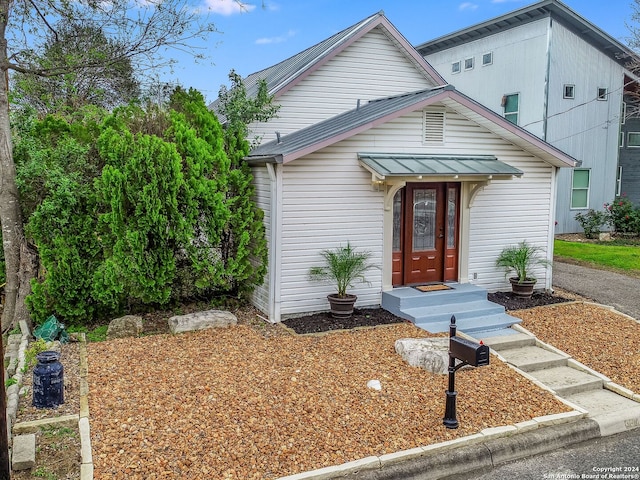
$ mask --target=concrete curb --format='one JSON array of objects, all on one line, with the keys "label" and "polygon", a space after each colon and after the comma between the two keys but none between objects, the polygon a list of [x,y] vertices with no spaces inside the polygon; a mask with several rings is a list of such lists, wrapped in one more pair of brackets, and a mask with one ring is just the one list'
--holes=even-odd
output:
[{"label": "concrete curb", "polygon": [[[451,477],[464,474],[486,472],[504,463],[550,451],[573,444],[600,437],[600,428],[595,421],[582,418],[580,412],[570,412],[568,417],[563,418],[563,414],[547,416],[552,418],[539,417],[536,425],[530,422],[522,422],[522,424],[485,429],[480,433],[437,444],[384,455],[378,457],[374,456],[339,465],[282,477],[277,480],[327,480],[341,478],[374,479],[378,480],[387,479],[405,480],[423,478],[436,479]],[[559,424],[553,422],[564,421]]]},{"label": "concrete curb", "polygon": [[78,424],[80,434],[81,448],[81,463],[80,480],[93,480],[94,477],[93,472],[94,468],[92,458],[92,452],[90,434],[89,414],[88,393],[88,358],[86,344],[86,334],[81,332],[78,336],[80,343],[79,347],[80,379],[80,408]]}]

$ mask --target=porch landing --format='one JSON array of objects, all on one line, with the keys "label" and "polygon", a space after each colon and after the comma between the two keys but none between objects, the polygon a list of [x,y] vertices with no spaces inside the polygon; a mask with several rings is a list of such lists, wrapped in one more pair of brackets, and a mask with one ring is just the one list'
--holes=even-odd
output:
[{"label": "porch landing", "polygon": [[433,333],[448,332],[451,316],[455,315],[457,328],[466,333],[491,331],[503,329],[522,321],[505,313],[505,307],[487,300],[487,291],[475,285],[447,282],[450,289],[427,292],[423,292],[411,287],[400,287],[382,293],[382,308],[402,318],[412,321],[418,327]]}]

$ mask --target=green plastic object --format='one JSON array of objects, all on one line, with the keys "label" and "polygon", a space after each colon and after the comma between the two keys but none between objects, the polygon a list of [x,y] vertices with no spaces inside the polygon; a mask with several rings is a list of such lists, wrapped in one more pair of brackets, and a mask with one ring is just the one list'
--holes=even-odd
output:
[{"label": "green plastic object", "polygon": [[69,338],[68,334],[65,329],[64,325],[58,321],[54,315],[51,315],[45,322],[34,330],[34,336],[38,339],[42,339],[48,342],[58,340],[62,343],[67,343]]}]

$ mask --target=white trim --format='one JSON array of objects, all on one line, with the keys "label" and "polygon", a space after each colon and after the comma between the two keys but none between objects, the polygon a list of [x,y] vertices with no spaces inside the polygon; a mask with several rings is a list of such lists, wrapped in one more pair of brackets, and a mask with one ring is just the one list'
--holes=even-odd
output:
[{"label": "white trim", "polygon": [[267,169],[271,183],[271,233],[269,257],[270,287],[269,297],[270,301],[269,312],[269,320],[275,323],[281,321],[281,315],[280,311],[281,303],[281,272],[282,268],[281,261],[282,217],[282,164],[275,165],[267,163]]},{"label": "white trim", "polygon": [[[457,74],[461,73],[462,69],[462,64],[460,60],[456,61],[451,63],[451,73],[453,74]],[[454,66],[457,65],[457,70],[454,69]]]},{"label": "white trim", "polygon": [[[571,183],[569,191],[569,197],[570,195],[569,202],[570,210],[582,210],[589,209],[590,199],[590,195],[591,191],[590,188],[592,176],[591,168],[573,168],[571,178]],[[574,187],[574,177],[576,171],[587,171],[589,176],[588,180],[587,193],[587,205],[583,207],[575,207],[572,205],[573,195],[574,190],[576,190]],[[584,190],[583,188],[578,190]]]},{"label": "white trim", "polygon": [[550,206],[549,213],[548,238],[547,243],[548,247],[547,252],[547,260],[550,264],[549,268],[550,270],[550,274],[546,275],[545,288],[547,290],[552,290],[553,266],[554,245],[555,231],[555,216],[558,191],[558,183],[559,167],[555,167],[552,172],[551,179]]},{"label": "white trim", "polygon": [[[563,84],[563,99],[575,99],[575,84]],[[571,95],[567,95],[567,88],[571,86]]]}]

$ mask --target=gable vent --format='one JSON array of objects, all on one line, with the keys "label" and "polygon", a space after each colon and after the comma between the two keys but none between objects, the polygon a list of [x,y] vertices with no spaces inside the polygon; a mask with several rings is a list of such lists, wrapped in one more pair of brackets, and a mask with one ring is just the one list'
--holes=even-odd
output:
[{"label": "gable vent", "polygon": [[424,111],[423,124],[423,142],[429,144],[444,144],[445,122],[445,113],[444,109],[429,109]]}]

